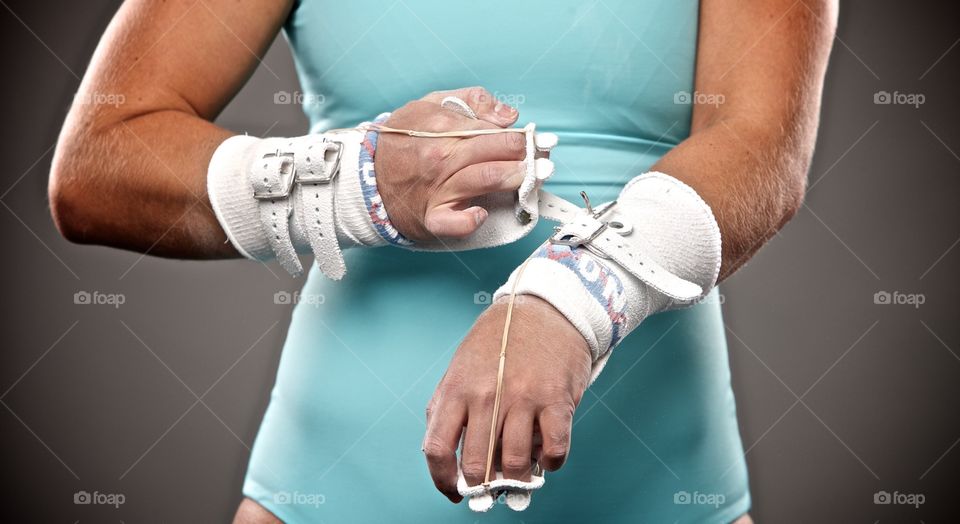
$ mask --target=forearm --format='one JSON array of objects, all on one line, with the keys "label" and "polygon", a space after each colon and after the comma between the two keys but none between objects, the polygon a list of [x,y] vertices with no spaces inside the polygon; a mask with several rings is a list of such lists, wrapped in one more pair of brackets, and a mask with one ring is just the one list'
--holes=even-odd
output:
[{"label": "forearm", "polygon": [[813,133],[817,122],[772,128],[764,128],[741,117],[720,118],[694,134],[653,165],[653,170],[667,173],[693,187],[712,209],[722,235],[722,251],[721,280],[732,274],[790,219],[802,203],[808,166],[813,147]]},{"label": "forearm", "polygon": [[220,143],[233,134],[198,117],[179,110],[161,110],[118,120],[108,125],[96,124],[93,118],[72,115],[64,129],[54,161],[50,184],[51,209],[58,227],[65,237],[75,242],[105,245],[163,256],[187,258],[216,258],[238,256],[228,242],[211,209],[206,193],[206,170],[213,152]]}]

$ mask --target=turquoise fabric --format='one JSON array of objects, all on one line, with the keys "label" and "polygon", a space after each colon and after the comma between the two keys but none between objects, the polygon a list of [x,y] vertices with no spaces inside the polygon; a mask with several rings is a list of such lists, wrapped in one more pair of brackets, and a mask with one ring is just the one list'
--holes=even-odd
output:
[{"label": "turquoise fabric", "polygon": [[[329,282],[314,268],[310,273],[293,316],[271,400],[253,450],[243,492],[287,522],[730,522],[750,508],[747,477],[737,423],[718,294],[695,308],[653,316],[618,346],[603,374],[587,392],[576,414],[571,455],[564,469],[549,475],[527,511],[517,514],[500,505],[487,514],[472,514],[464,504],[452,505],[434,489],[420,449],[424,428],[424,409],[455,348],[484,306],[483,301],[550,232],[545,222],[523,241],[500,248],[455,254],[413,252],[391,247],[347,252],[348,275],[343,282]],[[690,133],[690,106],[674,103],[693,87],[698,2],[674,0],[428,2],[424,0],[335,2],[305,0],[297,4],[285,26],[309,105],[304,106],[314,131],[352,125],[436,90],[480,84],[520,109],[521,120],[560,134],[560,144],[552,156],[559,168],[548,189],[574,201],[582,188],[597,202],[612,198],[627,180],[643,172]]]}]

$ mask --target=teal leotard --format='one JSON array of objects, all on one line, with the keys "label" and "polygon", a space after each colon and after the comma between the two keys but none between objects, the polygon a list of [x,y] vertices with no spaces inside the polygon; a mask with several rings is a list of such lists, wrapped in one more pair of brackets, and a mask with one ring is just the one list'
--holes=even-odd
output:
[{"label": "teal leotard", "polygon": [[[303,300],[295,309],[270,402],[254,446],[243,492],[287,522],[730,522],[749,509],[750,499],[730,377],[719,301],[651,317],[621,343],[576,412],[571,454],[564,468],[552,474],[523,514],[499,505],[486,514],[473,514],[464,504],[452,505],[433,487],[420,447],[424,431],[424,409],[457,345],[483,308],[483,292],[492,292],[550,232],[546,222],[520,242],[504,247],[455,254],[414,252],[392,247],[351,250],[346,256],[349,275],[341,282],[327,281],[314,267],[301,293],[323,295],[325,300]],[[301,0],[285,24],[307,100],[306,111],[314,131],[354,125],[435,90],[481,85],[521,110],[521,120],[560,134],[560,143],[552,155],[558,169],[547,188],[572,201],[585,189],[595,202],[612,199],[627,180],[643,172],[689,134],[691,110],[682,93],[692,92],[699,6],[695,0],[528,1],[486,0],[482,2],[364,0],[348,2]]]}]

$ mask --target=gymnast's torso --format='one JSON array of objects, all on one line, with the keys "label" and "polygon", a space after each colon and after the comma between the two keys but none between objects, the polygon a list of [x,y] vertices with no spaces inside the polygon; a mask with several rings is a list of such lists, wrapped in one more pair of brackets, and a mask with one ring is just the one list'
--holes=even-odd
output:
[{"label": "gymnast's torso", "polygon": [[[295,308],[270,403],[254,445],[243,493],[287,522],[547,522],[570,521],[627,522],[730,522],[748,511],[750,502],[717,291],[697,307],[652,316],[618,346],[604,372],[583,397],[575,415],[570,456],[562,470],[547,475],[547,483],[523,514],[499,508],[480,516],[447,501],[434,488],[420,449],[424,428],[424,408],[458,344],[487,303],[488,297],[549,233],[549,225],[541,224],[527,238],[508,246],[461,253],[415,252],[392,247],[348,251],[349,275],[341,282],[328,281],[314,267],[300,295],[324,300],[302,300]],[[561,142],[551,155],[558,169],[546,189],[573,201],[583,189],[597,202],[613,199],[622,187],[690,134],[691,108],[684,94],[693,92],[699,2],[675,0],[514,2],[359,1],[299,0],[284,27],[298,68],[312,132],[351,126],[437,90],[479,85],[520,110],[520,123],[536,122],[539,129],[558,133]],[[698,504],[688,498],[695,493],[714,495],[712,504]]]}]

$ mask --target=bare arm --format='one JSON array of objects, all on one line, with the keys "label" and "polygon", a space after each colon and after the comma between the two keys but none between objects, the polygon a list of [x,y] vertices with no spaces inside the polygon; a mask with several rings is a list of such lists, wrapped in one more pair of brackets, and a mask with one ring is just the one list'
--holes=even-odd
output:
[{"label": "bare arm", "polygon": [[134,0],[124,3],[104,35],[78,93],[79,100],[99,100],[105,95],[122,95],[123,104],[73,104],[61,134],[52,168],[49,191],[52,211],[58,227],[67,238],[77,242],[106,244],[166,256],[201,258],[236,256],[213,214],[206,195],[206,167],[215,148],[232,133],[210,123],[245,82],[258,63],[255,55],[261,55],[276,35],[290,7],[291,1],[249,0],[240,3],[223,0],[208,0],[204,2]]},{"label": "bare arm", "polygon": [[722,280],[734,272],[792,217],[801,205],[818,123],[823,80],[836,24],[837,0],[768,0],[746,4],[735,0],[702,0],[695,90],[705,95],[721,95],[723,102],[716,105],[703,104],[694,106],[691,136],[661,159],[654,167],[693,186],[711,207],[719,223],[723,239]]}]

